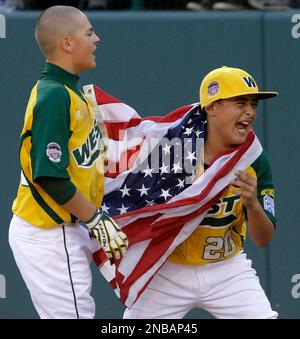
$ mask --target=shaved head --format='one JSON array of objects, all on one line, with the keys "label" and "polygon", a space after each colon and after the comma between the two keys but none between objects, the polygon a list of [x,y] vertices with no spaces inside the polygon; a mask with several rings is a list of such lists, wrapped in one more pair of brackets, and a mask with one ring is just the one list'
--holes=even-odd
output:
[{"label": "shaved head", "polygon": [[58,45],[59,39],[65,36],[73,36],[76,31],[77,24],[79,16],[85,16],[80,10],[74,7],[68,6],[54,6],[45,10],[40,16],[36,24],[35,33],[35,37],[38,44],[41,50],[46,57],[51,55],[55,52]]}]

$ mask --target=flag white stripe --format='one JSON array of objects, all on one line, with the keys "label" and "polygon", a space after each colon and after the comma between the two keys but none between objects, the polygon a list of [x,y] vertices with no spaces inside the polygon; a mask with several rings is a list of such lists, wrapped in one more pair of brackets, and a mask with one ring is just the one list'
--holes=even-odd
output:
[{"label": "flag white stripe", "polygon": [[133,119],[140,119],[140,117],[134,109],[127,105],[123,103],[111,103],[107,104],[102,104],[101,107],[101,112],[102,116],[101,117],[104,122],[108,121],[111,122],[128,122]]}]

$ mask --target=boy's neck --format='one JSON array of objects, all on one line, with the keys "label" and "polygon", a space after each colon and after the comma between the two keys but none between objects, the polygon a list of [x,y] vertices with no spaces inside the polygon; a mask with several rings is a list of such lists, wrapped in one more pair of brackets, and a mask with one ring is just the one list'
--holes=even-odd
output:
[{"label": "boy's neck", "polygon": [[73,65],[65,59],[56,57],[54,58],[47,58],[46,62],[47,61],[48,62],[56,65],[68,72],[75,75],[79,75],[77,74],[79,73],[77,69],[75,69],[74,65]]},{"label": "boy's neck", "polygon": [[226,146],[219,141],[217,137],[212,137],[208,134],[205,140],[204,149],[204,163],[208,165],[210,165],[213,161],[215,159],[221,154],[229,150],[231,148]]}]

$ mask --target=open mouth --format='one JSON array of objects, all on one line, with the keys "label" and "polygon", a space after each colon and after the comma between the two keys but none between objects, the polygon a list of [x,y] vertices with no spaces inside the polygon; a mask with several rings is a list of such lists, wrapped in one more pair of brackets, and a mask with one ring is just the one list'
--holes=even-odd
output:
[{"label": "open mouth", "polygon": [[236,127],[237,129],[240,133],[244,134],[248,133],[248,132],[251,127],[251,123],[248,121],[241,121],[236,124]]}]

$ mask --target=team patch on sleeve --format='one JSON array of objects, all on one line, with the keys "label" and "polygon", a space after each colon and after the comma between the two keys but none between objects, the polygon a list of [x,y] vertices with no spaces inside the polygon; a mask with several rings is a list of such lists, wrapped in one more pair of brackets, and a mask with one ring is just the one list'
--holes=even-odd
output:
[{"label": "team patch on sleeve", "polygon": [[272,197],[273,199],[274,197],[274,189],[268,188],[269,189],[265,189],[261,191],[261,195],[263,196],[268,195]]},{"label": "team patch on sleeve", "polygon": [[270,212],[274,217],[275,215],[275,211],[274,200],[271,196],[267,195],[265,195],[263,199],[264,204],[264,208],[265,210]]},{"label": "team patch on sleeve", "polygon": [[57,143],[52,142],[47,145],[46,153],[50,161],[57,163],[61,161],[61,157],[62,153],[61,148]]}]

